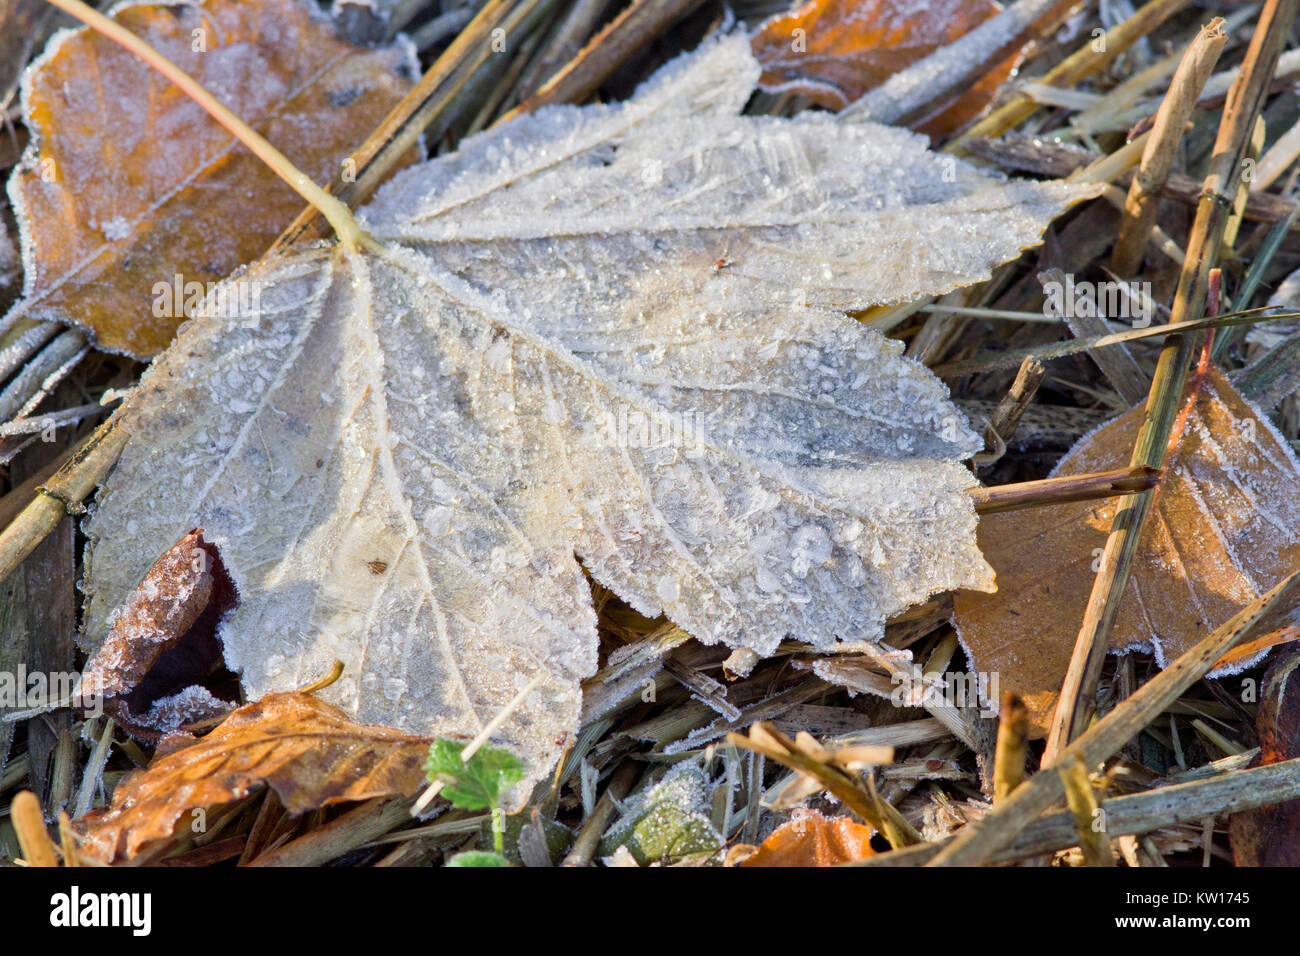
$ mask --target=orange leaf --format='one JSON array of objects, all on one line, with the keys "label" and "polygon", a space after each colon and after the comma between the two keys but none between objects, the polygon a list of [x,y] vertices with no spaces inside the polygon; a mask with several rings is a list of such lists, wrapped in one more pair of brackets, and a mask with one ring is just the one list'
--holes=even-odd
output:
[{"label": "orange leaf", "polygon": [[425,782],[424,764],[432,738],[352,722],[343,711],[304,693],[270,694],[260,702],[241,707],[205,737],[156,757],[147,769],[134,772],[118,785],[110,808],[93,812],[77,821],[83,837],[82,854],[106,862],[135,856],[148,842],[169,839],[177,828],[188,828],[192,812],[240,799],[265,786],[271,787],[289,812],[295,814],[334,803],[392,795],[412,796]]},{"label": "orange leaf", "polygon": [[[196,104],[145,63],[97,33],[82,29],[53,44],[30,75],[27,96],[35,140],[11,183],[28,267],[22,310],[26,316],[89,326],[100,347],[146,359],[166,346],[183,318],[190,294],[261,255],[305,203]],[[409,88],[406,53],[398,49],[364,50],[337,40],[329,24],[296,0],[207,0],[199,5],[136,5],[120,10],[114,18],[189,73],[317,181],[326,181]],[[161,298],[181,276],[181,303]]]},{"label": "orange leaf", "polygon": [[[1244,400],[1214,367],[1202,385],[1180,447],[1157,491],[1110,640],[1111,650],[1150,648],[1163,667],[1300,566],[1300,464],[1268,421]],[[978,670],[999,673],[1000,692],[1012,691],[1025,698],[1036,733],[1041,734],[1056,704],[1118,498],[987,515],[980,521],[978,544],[997,574],[997,594],[959,592],[954,600],[954,623]],[[1127,465],[1143,410],[1140,405],[1081,440],[1058,465],[1055,474],[1079,474]],[[1251,658],[1225,656],[1224,664],[1240,670]],[[1271,641],[1259,641],[1252,658],[1266,652]]]},{"label": "orange leaf", "polygon": [[[829,109],[841,109],[899,71],[948,44],[1000,12],[1001,6],[992,0],[935,0],[920,5],[913,0],[812,0],[795,11],[769,20],[753,38],[753,50],[764,69],[759,85],[769,92],[786,91],[798,93]],[[986,107],[1019,58],[1017,53],[993,69],[955,101],[946,104],[917,128],[936,137],[960,129]]]},{"label": "orange leaf", "polygon": [[875,854],[869,843],[873,832],[869,827],[854,821],[849,817],[828,818],[816,811],[806,811],[778,827],[755,852],[739,865],[747,867],[825,867],[862,859]]}]

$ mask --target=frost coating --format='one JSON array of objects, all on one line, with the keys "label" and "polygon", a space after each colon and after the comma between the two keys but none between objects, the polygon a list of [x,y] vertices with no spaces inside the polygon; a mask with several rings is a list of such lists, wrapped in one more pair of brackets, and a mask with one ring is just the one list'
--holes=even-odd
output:
[{"label": "frost coating", "polygon": [[595,616],[575,552],[595,577],[647,615],[662,612],[698,638],[769,653],[787,636],[818,644],[879,637],[885,619],[937,590],[992,587],[992,575],[975,546],[969,472],[958,463],[981,446],[940,383],[892,342],[838,311],[947,289],[985,276],[1087,189],[1053,184],[994,184],[959,163],[954,183],[917,136],[880,127],[736,117],[757,72],[743,38],[731,37],[669,67],[622,107],[546,109],[399,176],[364,214],[386,251],[345,257],[324,246],[250,268],[237,278],[261,283],[260,312],[233,322],[190,323],[119,414],[132,437],[89,522],[86,642],[102,641],[108,617],[158,555],[194,526],[218,547],[242,600],[220,630],[229,664],[241,671],[250,697],[306,684],[343,660],[346,676],[323,694],[364,721],[433,734],[474,734],[541,670],[549,676],[494,738],[524,759],[533,782],[551,767],[580,718],[580,680],[596,668]]}]

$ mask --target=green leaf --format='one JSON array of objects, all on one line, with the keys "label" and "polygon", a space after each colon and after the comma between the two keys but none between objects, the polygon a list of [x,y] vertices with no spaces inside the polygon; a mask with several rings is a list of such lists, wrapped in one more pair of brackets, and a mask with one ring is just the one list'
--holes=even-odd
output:
[{"label": "green leaf", "polygon": [[511,866],[504,857],[496,853],[479,851],[469,851],[453,855],[445,865],[449,867],[506,867]]},{"label": "green leaf", "polygon": [[482,747],[466,762],[460,757],[466,743],[439,737],[430,747],[426,770],[430,781],[441,780],[445,786],[443,793],[457,809],[474,810],[492,809],[498,805],[501,794],[523,778],[523,766],[519,759],[506,750],[489,746]]}]

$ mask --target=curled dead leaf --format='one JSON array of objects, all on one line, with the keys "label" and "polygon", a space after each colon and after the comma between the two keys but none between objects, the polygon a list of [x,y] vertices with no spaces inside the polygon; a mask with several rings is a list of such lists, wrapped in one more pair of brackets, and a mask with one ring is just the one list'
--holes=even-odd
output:
[{"label": "curled dead leaf", "polygon": [[343,801],[361,801],[383,796],[413,796],[425,781],[424,763],[432,738],[355,723],[344,712],[309,695],[284,692],[240,708],[205,737],[159,756],[144,770],[134,772],[118,785],[109,809],[95,811],[77,821],[83,855],[105,862],[132,858],[153,841],[170,839],[179,826],[188,826],[188,814],[240,799],[268,785],[292,815]]},{"label": "curled dead leaf", "polygon": [[[194,529],[161,556],[116,614],[107,639],[90,660],[82,676],[81,697],[84,702],[104,702],[105,708],[132,732],[148,728],[170,732],[187,720],[210,717],[213,704],[221,705],[210,694],[178,693],[199,684],[222,663],[222,650],[215,631],[220,618],[237,603],[237,593],[214,545],[205,541],[201,529]],[[152,713],[155,704],[164,701],[160,711]]]}]

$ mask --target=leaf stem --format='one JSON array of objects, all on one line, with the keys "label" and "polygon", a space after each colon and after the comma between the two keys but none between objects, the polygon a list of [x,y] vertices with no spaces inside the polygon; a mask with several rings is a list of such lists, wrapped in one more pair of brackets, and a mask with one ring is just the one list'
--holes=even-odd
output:
[{"label": "leaf stem", "polygon": [[220,102],[200,84],[142,39],[79,0],[47,0],[53,5],[139,57],[159,72],[203,108],[328,220],[346,251],[355,251],[359,246],[371,244],[346,205],[321,188],[295,166],[288,158]]}]

